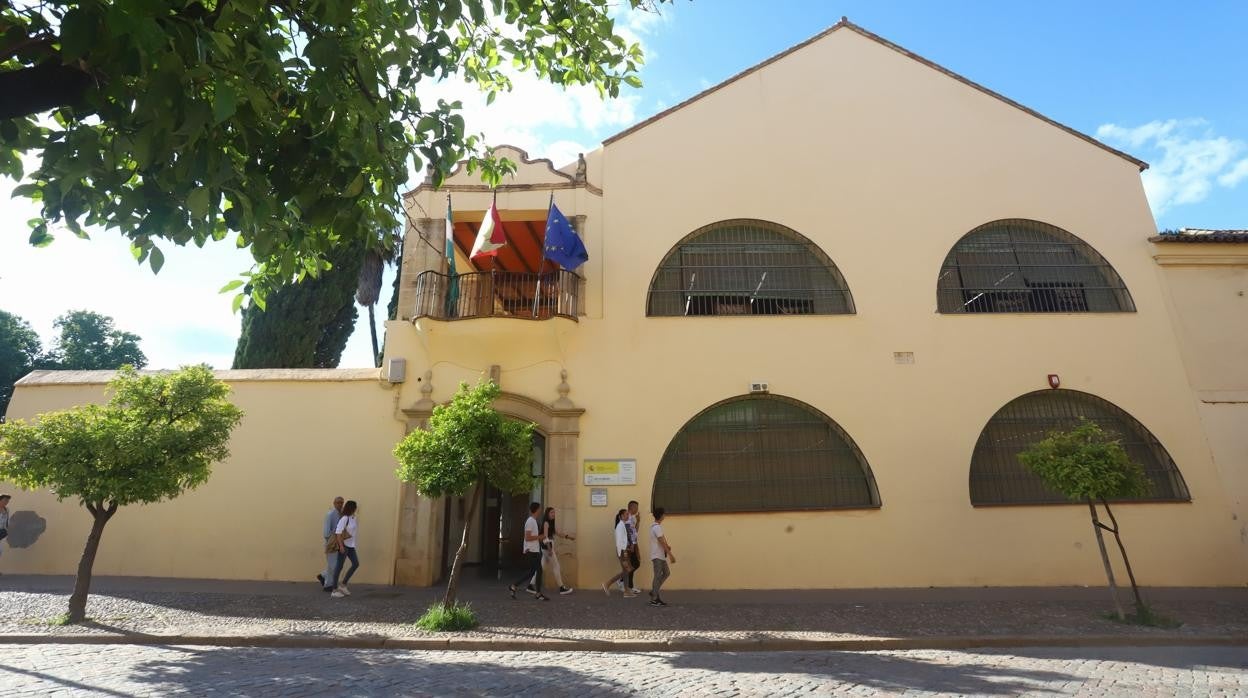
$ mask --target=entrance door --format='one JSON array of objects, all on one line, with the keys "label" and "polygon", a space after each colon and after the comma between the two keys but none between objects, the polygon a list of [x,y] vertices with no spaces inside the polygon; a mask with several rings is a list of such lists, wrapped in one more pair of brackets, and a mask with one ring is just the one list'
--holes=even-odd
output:
[{"label": "entrance door", "polygon": [[511,496],[501,495],[499,499],[502,504],[498,517],[497,558],[499,569],[517,569],[522,567],[522,549],[524,524],[529,515],[528,509],[531,502],[543,502],[546,453],[546,440],[544,435],[534,430],[533,435],[533,456],[531,470],[534,480],[533,489],[528,493]]},{"label": "entrance door", "polygon": [[[489,485],[480,493],[477,508],[479,518],[474,523],[479,535],[471,533],[464,566],[476,566],[481,576],[489,578],[499,578],[503,570],[517,569],[521,566],[523,529],[530,502],[543,500],[546,453],[546,437],[535,430],[533,436],[533,458],[531,466],[534,483],[532,492],[511,496]],[[461,514],[455,501],[448,500],[445,512],[443,547],[443,579],[448,574],[463,531]]]}]

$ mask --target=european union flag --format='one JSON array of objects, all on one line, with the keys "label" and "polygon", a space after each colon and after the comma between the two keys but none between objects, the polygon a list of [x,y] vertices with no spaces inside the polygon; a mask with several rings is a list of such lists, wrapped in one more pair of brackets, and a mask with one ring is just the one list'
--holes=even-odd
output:
[{"label": "european union flag", "polygon": [[573,270],[588,260],[588,253],[583,243],[569,222],[552,202],[545,231],[544,257],[556,262],[565,269]]}]

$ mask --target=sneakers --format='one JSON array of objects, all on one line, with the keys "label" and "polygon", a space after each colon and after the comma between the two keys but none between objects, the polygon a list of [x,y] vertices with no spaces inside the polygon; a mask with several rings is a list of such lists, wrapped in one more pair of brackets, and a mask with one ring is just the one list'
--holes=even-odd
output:
[{"label": "sneakers", "polygon": [[641,593],[641,589],[635,587],[631,589],[631,593],[635,595],[639,595]]},{"label": "sneakers", "polygon": [[325,579],[323,575],[318,573],[316,576],[317,581],[322,585],[323,588],[325,581]]},{"label": "sneakers", "polygon": [[567,595],[573,593],[573,588],[564,586],[559,587],[560,595]]},{"label": "sneakers", "polygon": [[351,592],[345,583],[339,586],[338,589],[342,594],[347,596],[351,595]]},{"label": "sneakers", "polygon": [[537,593],[536,589],[535,588],[532,584],[530,584],[524,589],[527,593],[536,595]]},{"label": "sneakers", "polygon": [[343,598],[346,596],[341,589],[335,589],[331,594],[331,598]]},{"label": "sneakers", "polygon": [[621,591],[625,591],[625,585],[623,581],[618,581],[615,585],[616,588]]},{"label": "sneakers", "polygon": [[548,597],[543,594],[536,594],[535,599],[541,601],[550,601],[549,597]]},{"label": "sneakers", "polygon": [[668,605],[665,602],[658,598],[654,598],[650,601],[649,605],[659,607],[664,607]]},{"label": "sneakers", "polygon": [[631,592],[625,592],[623,595],[624,598],[634,598],[638,596],[638,594],[635,594],[630,591]]},{"label": "sneakers", "polygon": [[610,587],[607,583],[603,583],[602,588],[604,592],[608,597],[611,595],[611,591]]}]

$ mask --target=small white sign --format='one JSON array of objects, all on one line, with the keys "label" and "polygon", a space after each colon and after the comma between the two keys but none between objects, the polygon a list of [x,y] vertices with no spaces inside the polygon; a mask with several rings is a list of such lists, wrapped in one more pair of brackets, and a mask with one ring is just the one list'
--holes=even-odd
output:
[{"label": "small white sign", "polygon": [[605,488],[592,488],[591,490],[590,505],[594,507],[606,507],[608,504],[608,490]]}]

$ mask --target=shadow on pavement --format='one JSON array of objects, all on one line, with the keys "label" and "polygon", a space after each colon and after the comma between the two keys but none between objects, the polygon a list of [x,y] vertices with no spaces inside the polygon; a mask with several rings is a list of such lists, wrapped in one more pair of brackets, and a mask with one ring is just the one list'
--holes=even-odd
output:
[{"label": "shadow on pavement", "polygon": [[[579,696],[632,693],[623,686],[606,678],[592,677],[564,667],[547,664],[535,655],[534,666],[519,671],[515,666],[471,659],[464,653],[452,658],[414,658],[376,650],[316,650],[302,651],[256,648],[234,649],[227,651],[182,647],[165,648],[174,656],[141,662],[128,671],[128,683],[149,686],[157,695],[184,692],[199,694],[213,692],[218,685],[225,693],[243,695],[490,695]],[[315,671],[308,671],[309,664],[315,664]]]}]

